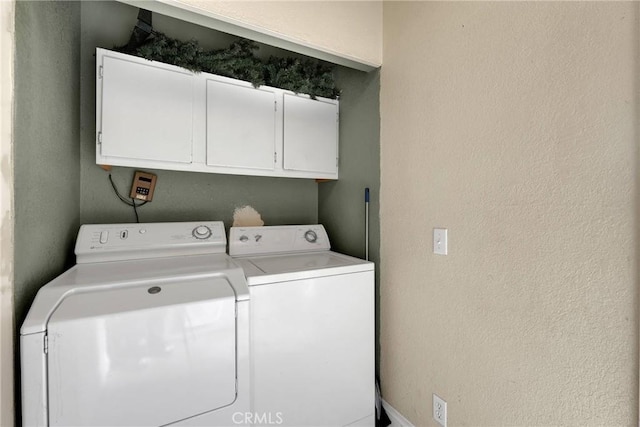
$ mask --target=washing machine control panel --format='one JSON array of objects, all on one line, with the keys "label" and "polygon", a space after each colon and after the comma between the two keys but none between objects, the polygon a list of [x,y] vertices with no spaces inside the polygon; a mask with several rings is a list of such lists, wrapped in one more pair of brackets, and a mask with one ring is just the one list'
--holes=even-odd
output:
[{"label": "washing machine control panel", "polygon": [[82,225],[79,232],[75,248],[78,263],[153,258],[159,257],[216,253],[224,253],[226,248],[226,238],[224,224],[219,221],[155,223],[139,224],[100,224]]},{"label": "washing machine control panel", "polygon": [[330,243],[326,231],[322,225],[318,224],[311,225],[279,226],[245,227],[234,227],[230,228],[229,245],[229,254],[233,256],[288,253],[330,250]]}]

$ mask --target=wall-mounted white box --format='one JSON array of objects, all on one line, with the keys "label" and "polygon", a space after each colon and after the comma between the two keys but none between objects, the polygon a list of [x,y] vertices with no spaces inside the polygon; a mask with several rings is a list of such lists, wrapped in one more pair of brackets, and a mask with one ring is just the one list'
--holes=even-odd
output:
[{"label": "wall-mounted white box", "polygon": [[447,255],[448,253],[447,229],[437,228],[433,228],[433,250],[434,254]]}]

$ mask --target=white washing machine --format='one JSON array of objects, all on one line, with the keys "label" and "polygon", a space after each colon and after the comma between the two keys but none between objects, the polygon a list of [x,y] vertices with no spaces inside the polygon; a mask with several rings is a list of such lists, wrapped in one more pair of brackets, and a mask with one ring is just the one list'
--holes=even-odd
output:
[{"label": "white washing machine", "polygon": [[243,414],[250,410],[249,375],[249,292],[243,272],[226,253],[226,236],[222,222],[82,225],[76,244],[77,265],[40,289],[21,328],[22,421],[24,426],[93,426],[227,425],[243,424]]},{"label": "white washing machine", "polygon": [[229,252],[244,269],[251,296],[250,315],[251,323],[252,415],[255,425],[318,426],[375,425],[374,324],[374,263],[330,251],[329,240],[323,225],[230,228]]}]

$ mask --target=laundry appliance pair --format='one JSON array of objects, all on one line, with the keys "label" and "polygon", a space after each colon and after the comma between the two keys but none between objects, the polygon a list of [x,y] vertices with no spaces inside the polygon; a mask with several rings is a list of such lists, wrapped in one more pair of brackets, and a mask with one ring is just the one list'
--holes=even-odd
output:
[{"label": "laundry appliance pair", "polygon": [[231,228],[229,257],[226,253],[226,234],[222,222],[215,222],[89,225],[81,226],[76,245],[77,264],[39,290],[21,330],[22,425],[26,426],[104,426],[363,425],[374,425],[373,264],[332,252],[323,226]]}]

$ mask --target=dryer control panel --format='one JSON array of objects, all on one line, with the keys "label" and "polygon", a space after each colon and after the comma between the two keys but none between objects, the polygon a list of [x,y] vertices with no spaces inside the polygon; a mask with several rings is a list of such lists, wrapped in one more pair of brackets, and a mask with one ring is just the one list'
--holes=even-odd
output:
[{"label": "dryer control panel", "polygon": [[251,227],[231,227],[229,239],[229,254],[233,256],[278,254],[330,250],[330,243],[325,229],[320,223],[311,225],[273,226]]},{"label": "dryer control panel", "polygon": [[226,238],[223,221],[205,221],[198,222],[153,223],[99,224],[82,225],[76,241],[75,252],[77,259],[77,263],[83,263],[152,258],[185,255],[191,255],[215,253],[225,253],[226,245]]}]

